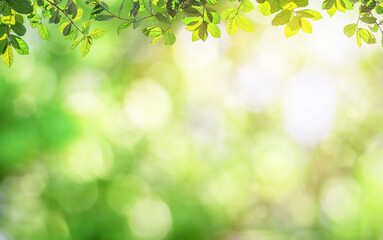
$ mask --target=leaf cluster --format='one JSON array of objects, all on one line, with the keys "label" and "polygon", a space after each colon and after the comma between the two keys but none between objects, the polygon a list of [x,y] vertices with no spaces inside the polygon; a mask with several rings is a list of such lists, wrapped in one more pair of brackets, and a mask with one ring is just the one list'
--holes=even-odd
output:
[{"label": "leaf cluster", "polygon": [[[85,57],[89,52],[94,41],[102,37],[109,31],[105,28],[100,28],[90,31],[92,23],[113,20],[117,20],[117,35],[127,28],[140,29],[145,36],[152,38],[152,45],[162,40],[167,46],[176,43],[176,37],[172,29],[175,22],[179,20],[184,24],[186,30],[192,32],[192,41],[205,40],[210,36],[214,38],[221,38],[221,19],[225,22],[226,32],[231,36],[237,33],[239,29],[248,32],[255,32],[255,27],[249,18],[252,11],[257,10],[264,16],[274,15],[271,24],[275,26],[284,26],[285,37],[291,37],[295,35],[301,30],[309,34],[313,32],[312,21],[320,20],[323,16],[319,11],[307,8],[310,0],[257,0],[253,2],[249,0],[229,0],[225,3],[220,0],[131,0],[127,2],[122,0],[117,14],[110,10],[108,4],[99,0],[87,0],[85,4],[89,11],[79,8],[75,0],[36,0],[32,2],[28,0],[0,0],[0,52],[4,62],[9,67],[13,64],[14,52],[22,55],[30,54],[28,44],[22,39],[28,29],[24,26],[28,20],[31,27],[37,29],[42,39],[49,41],[51,34],[46,24],[58,25],[58,31],[68,40],[72,41],[71,50],[75,49],[80,45],[80,54]],[[382,28],[383,20],[378,18],[383,14],[383,1],[371,0],[324,0],[322,8],[331,17],[338,12],[344,13],[348,11],[357,10],[359,15],[355,22],[344,27],[344,32],[347,37],[355,36],[357,44],[360,48],[362,41],[368,44],[376,43],[375,33],[379,32],[383,34]]]}]

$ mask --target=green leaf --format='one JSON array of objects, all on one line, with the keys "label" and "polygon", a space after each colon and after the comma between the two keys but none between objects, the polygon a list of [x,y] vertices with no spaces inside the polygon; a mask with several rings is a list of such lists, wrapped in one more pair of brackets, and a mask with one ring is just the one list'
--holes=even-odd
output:
[{"label": "green leaf", "polygon": [[143,34],[149,37],[156,37],[162,35],[163,32],[161,28],[153,26],[151,27],[147,27],[142,30]]},{"label": "green leaf", "polygon": [[207,22],[203,22],[199,27],[198,33],[199,37],[202,41],[205,41],[207,39],[208,35],[207,27],[208,23]]},{"label": "green leaf", "polygon": [[78,10],[77,8],[77,15],[71,20],[74,22],[75,22],[81,19],[83,15],[83,9],[79,8]]},{"label": "green leaf", "polygon": [[358,30],[356,33],[356,38],[357,44],[360,49],[361,46],[361,38]]},{"label": "green leaf", "polygon": [[224,10],[221,14],[221,18],[225,20],[231,19],[234,18],[237,13],[238,9],[239,8],[234,7],[232,8],[228,8]]},{"label": "green leaf", "polygon": [[162,34],[158,36],[153,39],[151,43],[153,45],[157,43],[161,38],[162,40],[163,35]]},{"label": "green leaf", "polygon": [[291,37],[295,35],[299,32],[300,28],[300,23],[299,18],[298,16],[294,16],[291,21],[286,25],[285,30],[285,35],[287,38]]},{"label": "green leaf", "polygon": [[4,53],[3,54],[3,60],[6,66],[11,67],[11,66],[13,63],[13,50],[11,45],[9,43],[6,48]]},{"label": "green leaf", "polygon": [[293,15],[291,10],[281,10],[281,12],[275,15],[274,19],[272,21],[272,25],[276,26],[283,25],[287,24],[290,20],[292,16]]},{"label": "green leaf", "polygon": [[8,40],[6,39],[2,39],[4,40],[0,40],[0,53],[1,55],[8,44]]},{"label": "green leaf", "polygon": [[197,30],[193,32],[192,35],[192,42],[200,40],[199,33],[198,35],[198,30]]},{"label": "green leaf", "polygon": [[197,21],[195,21],[188,23],[186,27],[184,28],[189,31],[194,31],[201,25],[203,21],[201,20]]},{"label": "green leaf", "polygon": [[248,32],[254,32],[254,27],[252,23],[247,19],[243,16],[239,14],[234,18],[236,19],[236,23],[240,29],[241,29]]},{"label": "green leaf", "polygon": [[15,37],[15,38],[17,41],[19,45],[19,48],[15,48],[15,50],[18,54],[23,55],[28,55],[29,53],[29,47],[26,42],[22,39],[16,36]]},{"label": "green leaf", "polygon": [[165,23],[170,23],[169,17],[168,17],[163,14],[159,12],[158,11],[155,15],[155,16],[160,22]]},{"label": "green leaf", "polygon": [[360,18],[361,21],[368,24],[372,24],[376,23],[377,19],[374,17],[368,16],[364,16]]},{"label": "green leaf", "polygon": [[254,10],[255,9],[253,3],[249,0],[242,0],[242,2],[240,8],[243,12],[249,12]]},{"label": "green leaf", "polygon": [[86,34],[88,34],[90,28],[91,22],[92,21],[89,20],[85,21],[82,25],[82,31]]},{"label": "green leaf", "polygon": [[17,22],[13,25],[11,25],[11,28],[17,35],[22,36],[26,33],[26,29],[24,25],[22,23],[18,22]]},{"label": "green leaf", "polygon": [[167,0],[166,5],[167,13],[173,18],[175,17],[177,13],[175,9],[174,8],[174,0]]},{"label": "green leaf", "polygon": [[13,48],[17,49],[21,49],[20,48],[18,41],[16,40],[16,36],[12,34],[9,35],[10,39],[10,42],[13,47]]},{"label": "green leaf", "polygon": [[50,33],[47,27],[42,23],[41,23],[39,27],[39,34],[41,37],[42,38],[45,40],[49,40],[50,38]]},{"label": "green leaf", "polygon": [[327,10],[328,13],[331,18],[336,12],[337,10],[337,8],[334,4],[333,7]]},{"label": "green leaf", "polygon": [[306,18],[310,18],[315,21],[320,20],[322,17],[321,13],[318,12],[314,10],[308,9],[306,10],[300,10],[296,12],[299,16]]},{"label": "green leaf", "polygon": [[88,35],[91,37],[93,38],[91,39],[99,39],[108,32],[108,29],[104,28],[100,28],[96,30],[95,30]]},{"label": "green leaf", "polygon": [[118,36],[122,30],[128,28],[132,23],[132,21],[127,21],[122,23],[118,26],[117,31]]},{"label": "green leaf", "polygon": [[376,24],[375,24],[371,27],[372,26],[368,26],[371,31],[373,32],[377,32],[379,29],[378,25]]},{"label": "green leaf", "polygon": [[227,33],[231,36],[232,36],[237,32],[238,28],[236,23],[236,19],[234,18],[230,19],[227,23],[226,28]]},{"label": "green leaf", "polygon": [[81,47],[81,50],[80,51],[82,56],[84,57],[89,53],[92,43],[92,42],[91,38],[87,37],[86,38]]},{"label": "green leaf", "polygon": [[135,1],[134,3],[133,1],[133,6],[131,10],[130,11],[130,16],[136,17],[140,8],[140,3],[139,1]]},{"label": "green leaf", "polygon": [[63,30],[63,34],[64,36],[68,36],[69,35],[71,31],[71,27],[72,25],[71,24],[67,24]]},{"label": "green leaf", "polygon": [[171,45],[175,43],[176,39],[175,35],[174,34],[172,31],[168,30],[164,35],[164,39],[165,45]]},{"label": "green leaf", "polygon": [[312,32],[312,26],[309,21],[303,18],[299,18],[299,20],[300,28],[305,32],[309,34],[313,33]]},{"label": "green leaf", "polygon": [[363,41],[367,43],[368,44],[374,44],[376,43],[376,39],[374,35],[366,29],[362,29],[364,28],[360,29],[359,30],[359,34]]},{"label": "green leaf", "polygon": [[306,7],[308,4],[308,0],[293,0],[291,1],[297,5],[297,7]]},{"label": "green leaf", "polygon": [[73,42],[71,46],[71,50],[74,50],[85,38],[86,37],[82,37],[78,39]]},{"label": "green leaf", "polygon": [[218,0],[207,0],[207,3],[211,5],[214,5],[218,3]]},{"label": "green leaf", "polygon": [[332,8],[335,4],[336,0],[327,0],[323,2],[322,9],[326,9],[327,10]]},{"label": "green leaf", "polygon": [[267,16],[272,14],[271,10],[271,6],[269,2],[267,1],[263,2],[265,3],[260,3],[258,7],[259,10],[263,16]]},{"label": "green leaf", "polygon": [[17,12],[23,14],[28,14],[33,12],[33,8],[30,1],[28,0],[8,0],[8,2],[11,8]]},{"label": "green leaf", "polygon": [[208,25],[207,31],[208,29],[208,31],[211,35],[212,37],[216,38],[220,38],[221,34],[221,30],[220,29],[216,24],[210,23]]},{"label": "green leaf", "polygon": [[96,20],[94,21],[107,21],[113,19],[114,17],[113,15],[105,14],[100,14],[96,15],[94,19]]},{"label": "green leaf", "polygon": [[350,25],[346,25],[344,28],[344,30],[343,30],[345,35],[350,38],[351,37],[354,35],[357,29],[357,24],[348,24]]}]

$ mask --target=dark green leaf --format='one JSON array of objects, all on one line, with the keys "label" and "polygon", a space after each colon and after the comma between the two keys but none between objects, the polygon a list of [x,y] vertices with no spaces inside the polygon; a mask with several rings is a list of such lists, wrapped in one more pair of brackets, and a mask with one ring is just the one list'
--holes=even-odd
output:
[{"label": "dark green leaf", "polygon": [[28,14],[32,12],[33,12],[33,8],[30,1],[28,0],[8,0],[8,2],[11,8],[17,12],[23,14]]},{"label": "dark green leaf", "polygon": [[24,25],[22,23],[18,22],[17,22],[13,25],[11,25],[11,28],[17,35],[22,36],[26,33],[26,29]]}]

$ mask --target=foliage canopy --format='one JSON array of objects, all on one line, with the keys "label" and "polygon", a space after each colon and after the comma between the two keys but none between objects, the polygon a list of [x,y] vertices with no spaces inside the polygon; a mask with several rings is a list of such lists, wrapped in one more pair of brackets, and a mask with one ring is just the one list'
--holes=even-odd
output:
[{"label": "foliage canopy", "polygon": [[[21,55],[29,54],[29,46],[22,38],[28,29],[24,25],[28,20],[32,28],[37,28],[42,39],[50,40],[50,32],[46,25],[47,23],[59,25],[59,30],[67,40],[73,41],[71,47],[72,51],[80,45],[80,54],[85,57],[89,52],[94,41],[100,38],[109,31],[105,28],[98,28],[91,31],[91,22],[96,21],[107,21],[113,19],[118,19],[117,34],[130,27],[141,30],[145,36],[152,38],[152,45],[162,40],[167,46],[175,43],[176,37],[172,30],[173,23],[179,18],[186,25],[185,29],[192,32],[192,41],[200,40],[204,41],[210,36],[218,39],[221,35],[221,29],[217,24],[221,24],[221,18],[226,24],[226,32],[231,36],[237,33],[238,29],[248,32],[254,32],[253,23],[247,19],[244,13],[254,11],[256,7],[251,0],[238,0],[237,6],[223,9],[218,0],[138,0],[122,1],[117,14],[110,10],[108,4],[99,0],[89,0],[85,2],[84,8],[89,8],[89,17],[85,16],[84,9],[79,7],[83,3],[78,3],[74,0],[37,0],[32,2],[28,0],[0,0],[0,50],[4,63],[9,67],[13,64],[14,51]],[[375,32],[383,33],[381,26],[383,22],[377,16],[383,14],[383,1],[369,0],[325,0],[321,6],[331,17],[337,12],[345,12],[350,10],[357,9],[359,15],[355,22],[344,27],[344,34],[348,37],[355,36],[357,44],[361,48],[362,41],[368,44],[376,44]],[[318,21],[323,17],[319,11],[305,8],[309,5],[309,0],[256,0],[258,9],[263,16],[274,15],[272,26],[284,26],[285,37],[291,37],[297,34],[301,29],[306,33],[310,34],[313,30],[310,21]],[[227,0],[234,3],[234,0]],[[364,29],[361,23],[365,25]]]}]

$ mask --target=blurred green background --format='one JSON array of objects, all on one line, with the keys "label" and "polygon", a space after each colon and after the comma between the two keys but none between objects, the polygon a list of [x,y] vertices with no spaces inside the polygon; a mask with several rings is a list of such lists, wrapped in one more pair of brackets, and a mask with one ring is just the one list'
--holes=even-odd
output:
[{"label": "blurred green background", "polygon": [[[256,14],[248,15],[256,25],[256,32],[252,34],[241,32],[230,38],[223,32],[223,38],[191,43],[191,36],[181,25],[175,26],[177,41],[174,46],[152,45],[140,31],[126,30],[119,38],[113,30],[101,40],[96,41],[89,55],[82,59],[78,51],[73,52],[55,27],[51,27],[52,41],[39,40],[37,31],[30,29],[27,40],[31,48],[30,56],[17,56],[11,70],[1,65],[0,82],[0,240],[95,240],[146,239],[189,240],[210,239],[245,240],[278,240],[383,239],[383,124],[383,76],[381,50],[377,47],[366,46],[358,50],[354,39],[343,37],[342,29],[352,18],[339,15],[315,23],[313,35],[300,34],[292,39],[284,39],[282,28],[270,27],[270,19]],[[117,22],[93,24],[99,26],[116,26]],[[118,2],[109,2],[113,9],[118,9]]]}]

